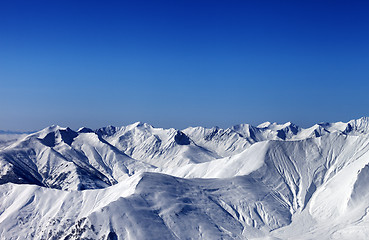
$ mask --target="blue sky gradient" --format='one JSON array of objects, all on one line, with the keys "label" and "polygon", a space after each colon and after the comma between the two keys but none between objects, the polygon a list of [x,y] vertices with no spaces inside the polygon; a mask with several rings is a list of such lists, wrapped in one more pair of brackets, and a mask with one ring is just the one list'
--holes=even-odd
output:
[{"label": "blue sky gradient", "polygon": [[369,1],[93,1],[14,1],[0,1],[0,130],[35,130],[54,124],[76,128],[83,126],[95,128],[111,124],[119,126],[138,121],[147,122],[155,126],[182,128],[195,125],[228,127],[240,123],[258,124],[265,121],[285,122],[290,121],[305,127],[321,121],[344,121],[369,115]]}]

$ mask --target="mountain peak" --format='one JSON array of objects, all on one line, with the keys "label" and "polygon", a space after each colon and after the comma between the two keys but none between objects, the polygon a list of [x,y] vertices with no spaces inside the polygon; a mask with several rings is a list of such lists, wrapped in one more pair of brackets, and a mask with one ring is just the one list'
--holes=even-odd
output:
[{"label": "mountain peak", "polygon": [[141,121],[137,122],[133,124],[132,125],[138,128],[154,128],[153,126],[145,122],[139,122]]},{"label": "mountain peak", "polygon": [[270,126],[271,124],[272,123],[268,121],[263,123],[262,123],[257,126],[257,128],[266,128]]},{"label": "mountain peak", "polygon": [[175,142],[179,145],[189,145],[190,143],[190,138],[185,134],[181,131],[179,130],[177,130],[176,135],[174,137]]},{"label": "mountain peak", "polygon": [[83,127],[79,128],[77,132],[80,133],[91,133],[95,132],[91,129],[86,127]]},{"label": "mountain peak", "polygon": [[108,126],[100,128],[95,131],[98,135],[103,135],[110,136],[114,135],[117,131],[117,127],[110,125],[108,125]]},{"label": "mountain peak", "polygon": [[40,134],[39,138],[43,144],[49,147],[53,147],[57,144],[61,142],[63,142],[69,145],[71,145],[73,141],[78,135],[79,134],[68,127],[66,128],[62,128],[58,126],[52,126],[48,128],[46,132],[45,133],[43,129]]}]

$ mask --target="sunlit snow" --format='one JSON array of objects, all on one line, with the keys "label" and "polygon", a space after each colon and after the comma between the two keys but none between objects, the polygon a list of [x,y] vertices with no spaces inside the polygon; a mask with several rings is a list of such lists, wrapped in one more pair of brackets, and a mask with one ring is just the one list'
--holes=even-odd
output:
[{"label": "sunlit snow", "polygon": [[182,130],[156,128],[148,124],[138,122],[127,126],[117,127],[110,126],[95,130],[81,127],[78,131],[58,126],[52,126],[31,134],[0,133],[0,239],[321,239],[366,239],[369,235],[369,118],[362,118],[344,123],[320,123],[305,129],[290,123],[280,124],[267,122],[256,126],[241,124],[227,129],[191,127]]}]

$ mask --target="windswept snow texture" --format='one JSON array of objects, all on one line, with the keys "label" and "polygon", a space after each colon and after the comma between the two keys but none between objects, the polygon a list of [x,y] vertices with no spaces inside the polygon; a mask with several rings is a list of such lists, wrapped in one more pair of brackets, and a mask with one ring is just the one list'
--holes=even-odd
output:
[{"label": "windswept snow texture", "polygon": [[32,134],[13,134],[0,132],[0,239],[369,239],[369,118],[362,118],[344,123],[319,123],[305,130],[291,123],[279,124],[267,122],[256,126],[241,124],[227,129],[194,127],[181,130],[156,128],[148,124],[139,122],[123,127],[110,126],[95,130],[84,127],[76,131],[54,125]]}]

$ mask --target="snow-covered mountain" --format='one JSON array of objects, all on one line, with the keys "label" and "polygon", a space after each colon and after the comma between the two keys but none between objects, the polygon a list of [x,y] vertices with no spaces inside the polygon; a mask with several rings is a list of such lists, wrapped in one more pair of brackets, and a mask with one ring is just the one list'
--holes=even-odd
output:
[{"label": "snow-covered mountain", "polygon": [[256,126],[241,124],[227,129],[192,127],[181,130],[156,128],[146,123],[136,123],[121,127],[110,126],[95,130],[82,128],[77,131],[57,126],[52,126],[32,134],[11,138],[3,137],[5,143],[0,149],[0,239],[366,239],[369,235],[369,218],[367,214],[369,207],[369,118],[362,118],[344,123],[321,123],[305,129],[290,123],[280,124],[267,122]]},{"label": "snow-covered mountain", "polygon": [[99,129],[95,132],[108,142],[131,157],[158,167],[166,168],[167,167],[175,167],[185,165],[189,163],[199,163],[213,160],[219,158],[217,154],[205,148],[199,146],[181,130],[156,128],[148,124],[138,122],[131,125],[119,128],[111,126]]},{"label": "snow-covered mountain", "polygon": [[80,190],[87,189],[104,188],[112,185],[123,179],[132,175],[138,171],[144,171],[155,168],[153,166],[131,158],[107,142],[98,135],[92,131],[88,131],[84,128],[77,133],[69,128],[62,128],[58,126],[51,126],[40,131],[29,135],[4,148],[0,152],[0,164],[1,168],[0,183],[8,183],[6,182],[34,184],[41,186],[66,190]]}]

